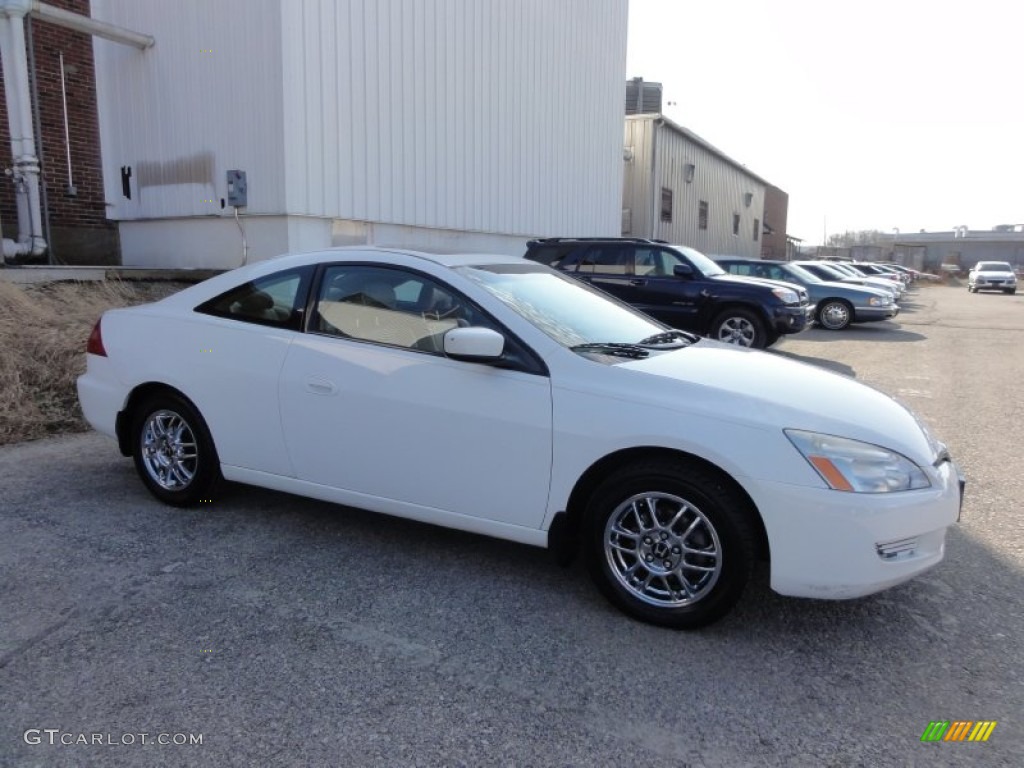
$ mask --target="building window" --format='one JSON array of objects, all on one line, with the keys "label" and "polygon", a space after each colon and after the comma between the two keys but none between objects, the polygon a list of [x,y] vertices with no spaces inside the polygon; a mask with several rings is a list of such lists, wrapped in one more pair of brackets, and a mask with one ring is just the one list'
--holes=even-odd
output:
[{"label": "building window", "polygon": [[672,223],[673,191],[667,188],[661,188],[661,201],[660,220],[663,222]]},{"label": "building window", "polygon": [[740,214],[733,214],[733,234],[738,236],[740,224]]},{"label": "building window", "polygon": [[698,227],[702,230],[707,230],[708,226],[708,203],[705,201],[699,201]]},{"label": "building window", "polygon": [[754,219],[753,226],[753,239],[755,242],[759,240],[760,230],[760,222],[758,219]]}]

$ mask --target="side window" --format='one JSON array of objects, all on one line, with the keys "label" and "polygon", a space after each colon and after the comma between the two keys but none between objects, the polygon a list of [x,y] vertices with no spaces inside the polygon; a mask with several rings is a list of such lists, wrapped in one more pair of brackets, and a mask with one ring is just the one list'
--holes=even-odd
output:
[{"label": "side window", "polygon": [[639,276],[663,277],[673,275],[675,266],[684,262],[673,252],[658,248],[639,248],[634,249],[634,273]]},{"label": "side window", "polygon": [[305,305],[313,270],[312,266],[279,272],[250,281],[208,301],[195,308],[196,312],[258,324],[300,330],[302,309]]},{"label": "side window", "polygon": [[530,260],[553,267],[557,267],[565,256],[569,254],[575,247],[573,244],[563,244],[561,245],[542,246],[531,249],[528,256]]},{"label": "side window", "polygon": [[747,264],[729,263],[727,266],[727,271],[733,274],[745,276],[749,276],[753,274],[751,267]]},{"label": "side window", "polygon": [[339,265],[325,268],[309,330],[330,335],[435,353],[443,352],[443,336],[449,329],[471,325],[493,327],[492,323],[478,310],[459,296],[427,277],[402,270],[362,265]]},{"label": "side window", "polygon": [[579,262],[577,270],[582,273],[617,274],[622,275],[628,274],[631,263],[631,249],[616,246],[597,246],[589,250]]},{"label": "side window", "polygon": [[768,273],[771,279],[785,281],[788,279],[790,279],[787,273],[777,266],[771,266]]}]

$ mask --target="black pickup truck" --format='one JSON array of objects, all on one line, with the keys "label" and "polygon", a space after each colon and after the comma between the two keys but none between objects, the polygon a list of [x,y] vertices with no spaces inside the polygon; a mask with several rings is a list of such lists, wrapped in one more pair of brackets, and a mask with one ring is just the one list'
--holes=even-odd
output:
[{"label": "black pickup truck", "polygon": [[730,275],[708,257],[692,248],[643,239],[621,238],[546,238],[529,241],[525,258],[548,265],[596,286],[671,326],[747,347],[765,348],[776,342],[781,335],[800,332],[812,324],[814,308],[804,287],[776,281]]}]

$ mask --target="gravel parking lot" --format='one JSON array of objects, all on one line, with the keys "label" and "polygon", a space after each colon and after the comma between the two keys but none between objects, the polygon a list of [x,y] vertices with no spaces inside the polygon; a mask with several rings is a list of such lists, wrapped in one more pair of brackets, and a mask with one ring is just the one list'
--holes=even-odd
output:
[{"label": "gravel parking lot", "polygon": [[[181,511],[152,500],[112,441],[92,433],[0,448],[0,766],[548,765],[785,766],[1017,766],[1024,751],[1024,600],[1024,471],[1024,296],[968,293],[965,288],[927,287],[912,294],[898,319],[833,333],[815,329],[781,342],[773,353],[831,368],[878,387],[910,405],[948,446],[969,480],[962,521],[950,532],[946,562],[914,582],[869,598],[836,603],[781,598],[770,592],[762,572],[735,612],[709,630],[682,634],[635,623],[605,604],[579,565],[561,570],[543,551],[265,491],[234,486],[210,507]],[[933,720],[997,720],[987,743],[920,743],[923,730]]]}]

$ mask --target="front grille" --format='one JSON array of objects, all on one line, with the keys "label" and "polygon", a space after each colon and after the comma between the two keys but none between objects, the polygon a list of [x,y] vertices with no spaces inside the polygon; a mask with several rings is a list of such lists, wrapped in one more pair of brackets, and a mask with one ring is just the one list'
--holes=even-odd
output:
[{"label": "front grille", "polygon": [[907,559],[915,555],[918,545],[918,541],[917,537],[912,537],[885,543],[876,544],[876,551],[880,558],[886,561],[893,561]]}]

